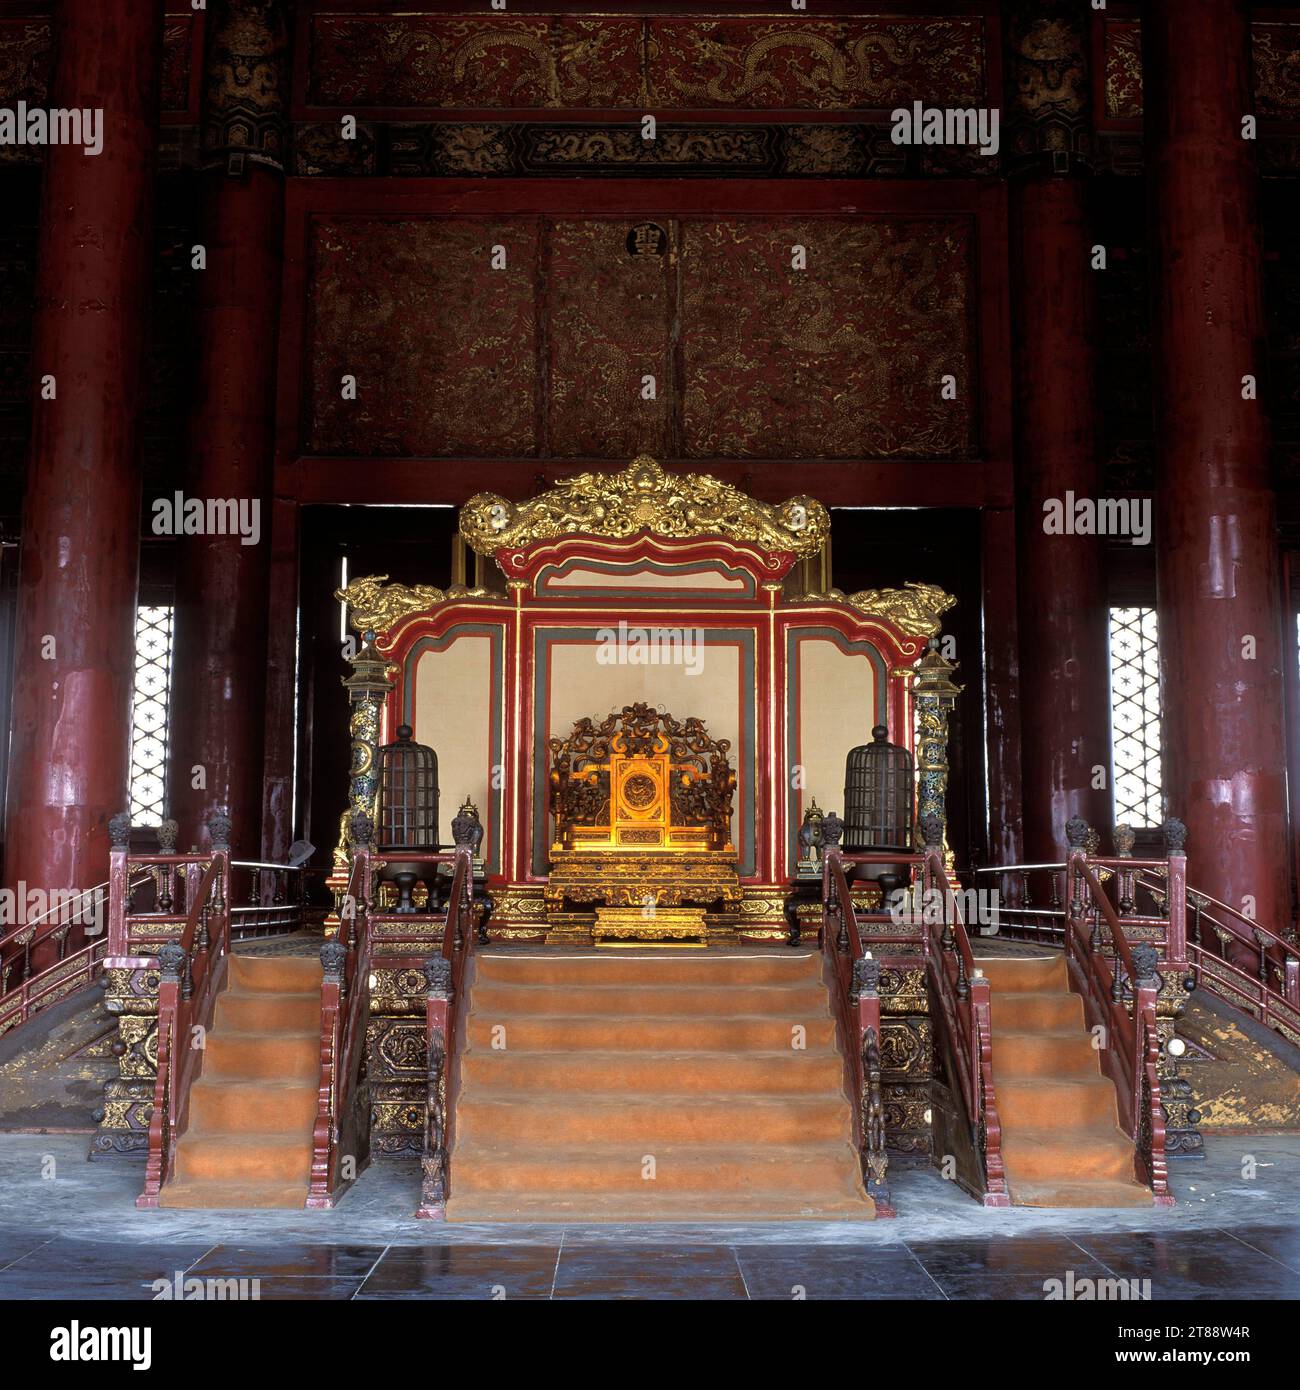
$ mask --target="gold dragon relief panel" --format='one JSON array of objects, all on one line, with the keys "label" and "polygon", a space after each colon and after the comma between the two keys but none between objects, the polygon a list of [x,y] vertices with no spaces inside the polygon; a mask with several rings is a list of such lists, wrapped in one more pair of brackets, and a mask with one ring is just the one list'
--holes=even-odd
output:
[{"label": "gold dragon relief panel", "polygon": [[537,451],[536,291],[540,226],[533,218],[428,218],[396,219],[340,218],[318,220],[313,227],[310,319],[311,395],[304,440],[308,451],[325,454],[482,457],[530,455]]},{"label": "gold dragon relief panel", "polygon": [[671,339],[676,230],[670,219],[640,219],[560,221],[551,228],[549,246],[549,452],[559,457],[626,457],[646,453],[658,456],[668,454],[674,403]]},{"label": "gold dragon relief panel", "polygon": [[1252,57],[1257,111],[1261,118],[1291,121],[1300,120],[1300,23],[1273,23],[1257,22],[1252,27]]},{"label": "gold dragon relief panel", "polygon": [[323,105],[415,106],[445,109],[544,109],[633,107],[643,104],[641,23],[634,18],[500,15],[471,17],[403,14],[395,15],[319,15],[312,22],[309,99]]},{"label": "gold dragon relief panel", "polygon": [[985,93],[984,29],[982,19],[946,18],[832,20],[803,17],[768,21],[742,18],[708,20],[663,18],[648,22],[646,71],[650,102],[662,108],[711,107],[836,110],[866,107],[888,107],[915,100],[941,100],[946,104],[978,104]]},{"label": "gold dragon relief panel", "polygon": [[822,218],[797,220],[687,221],[682,227],[682,454],[687,457],[962,457],[974,451],[973,380],[970,293],[973,231],[967,219],[872,220]]},{"label": "gold dragon relief panel", "polygon": [[665,111],[699,108],[830,110],[889,106],[918,100],[968,105],[986,100],[986,32],[982,18],[937,15],[830,18],[694,17],[443,15],[411,13],[317,15],[311,26],[309,100],[316,105],[401,106],[440,109],[657,109]]}]

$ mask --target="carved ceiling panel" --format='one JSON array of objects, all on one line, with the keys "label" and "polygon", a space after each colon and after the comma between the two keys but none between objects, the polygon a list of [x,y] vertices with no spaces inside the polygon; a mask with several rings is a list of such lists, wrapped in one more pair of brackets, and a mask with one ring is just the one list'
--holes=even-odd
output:
[{"label": "carved ceiling panel", "polygon": [[670,458],[966,457],[974,451],[974,379],[970,297],[973,225],[967,218],[693,217],[322,219],[312,224],[306,452],[332,455],[622,459],[643,452]]}]

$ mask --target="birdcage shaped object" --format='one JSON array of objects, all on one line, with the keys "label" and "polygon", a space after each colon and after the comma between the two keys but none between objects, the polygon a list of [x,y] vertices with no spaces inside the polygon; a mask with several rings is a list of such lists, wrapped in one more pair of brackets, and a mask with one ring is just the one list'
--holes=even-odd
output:
[{"label": "birdcage shaped object", "polygon": [[914,792],[913,757],[907,749],[888,742],[886,725],[876,725],[872,730],[872,743],[852,748],[846,757],[843,846],[847,851],[910,850],[912,839]]},{"label": "birdcage shaped object", "polygon": [[404,724],[398,727],[396,741],[382,746],[380,751],[379,846],[380,852],[403,849],[438,851],[438,804],[439,796],[437,756],[433,749],[413,741],[411,726]]}]

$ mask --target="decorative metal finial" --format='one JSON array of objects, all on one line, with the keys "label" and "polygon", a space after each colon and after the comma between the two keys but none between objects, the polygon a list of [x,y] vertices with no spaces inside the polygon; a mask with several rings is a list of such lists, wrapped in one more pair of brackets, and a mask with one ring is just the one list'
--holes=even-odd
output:
[{"label": "decorative metal finial", "polygon": [[1117,857],[1124,858],[1130,858],[1136,841],[1136,832],[1129,824],[1119,824],[1114,827],[1112,838]]},{"label": "decorative metal finial", "polygon": [[159,823],[156,829],[156,834],[159,850],[162,854],[170,855],[176,853],[176,846],[179,830],[178,822],[173,819],[165,819]]},{"label": "decorative metal finial", "polygon": [[1090,832],[1090,828],[1086,820],[1079,816],[1073,816],[1066,823],[1065,830],[1068,844],[1071,849],[1085,849]]},{"label": "decorative metal finial", "polygon": [[158,948],[158,957],[161,977],[164,982],[180,984],[186,961],[186,950],[177,942],[166,942]]},{"label": "decorative metal finial", "polygon": [[336,938],[330,938],[323,942],[320,951],[320,957],[325,979],[333,983],[342,983],[348,952],[347,944]]},{"label": "decorative metal finial", "polygon": [[1143,988],[1159,988],[1162,982],[1158,967],[1158,951],[1154,944],[1147,942],[1137,942],[1131,947],[1131,951],[1136,978],[1135,984]]},{"label": "decorative metal finial", "polygon": [[425,960],[422,967],[426,980],[428,993],[436,998],[449,998],[452,987],[452,973],[450,961],[440,955],[434,955]]},{"label": "decorative metal finial", "polygon": [[224,810],[216,810],[208,818],[207,823],[212,849],[216,851],[229,851],[232,827],[232,820]]},{"label": "decorative metal finial", "polygon": [[465,845],[470,847],[473,855],[477,857],[484,834],[477,807],[467,797],[451,824],[453,842],[458,846]]},{"label": "decorative metal finial", "polygon": [[1174,816],[1165,820],[1162,826],[1162,831],[1166,852],[1170,855],[1184,855],[1188,831],[1186,825]]},{"label": "decorative metal finial", "polygon": [[352,839],[354,847],[360,849],[373,849],[374,824],[372,818],[365,811],[357,811],[351,818],[351,825]]},{"label": "decorative metal finial", "polygon": [[131,816],[129,812],[124,811],[116,814],[110,818],[108,825],[111,849],[120,850],[128,849],[131,829]]},{"label": "decorative metal finial", "polygon": [[863,996],[869,998],[874,997],[878,991],[880,972],[880,961],[869,954],[865,954],[854,962],[852,980],[850,988],[850,1000],[856,1004]]}]

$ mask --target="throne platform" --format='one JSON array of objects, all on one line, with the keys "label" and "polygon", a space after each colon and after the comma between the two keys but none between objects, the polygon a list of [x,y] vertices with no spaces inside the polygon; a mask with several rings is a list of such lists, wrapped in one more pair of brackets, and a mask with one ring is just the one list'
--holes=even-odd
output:
[{"label": "throne platform", "polygon": [[[644,456],[619,473],[578,475],[525,502],[480,493],[460,513],[461,575],[468,550],[477,557],[475,584],[404,586],[377,576],[355,579],[339,594],[364,642],[349,679],[353,773],[337,860],[348,863],[347,819],[358,810],[377,820],[376,752],[403,723],[436,752],[445,803],[479,806],[484,833],[480,856],[493,906],[489,936],[508,942],[780,941],[789,934],[786,910],[801,856],[798,834],[805,810],[841,804],[846,754],[882,723],[893,741],[916,753],[920,809],[941,813],[946,775],[941,717],[929,718],[917,673],[951,597],[927,583],[844,595],[829,586],[829,512],[809,496],[768,505],[708,475],[669,473]],[[396,954],[410,951],[415,923],[391,947]]]}]

